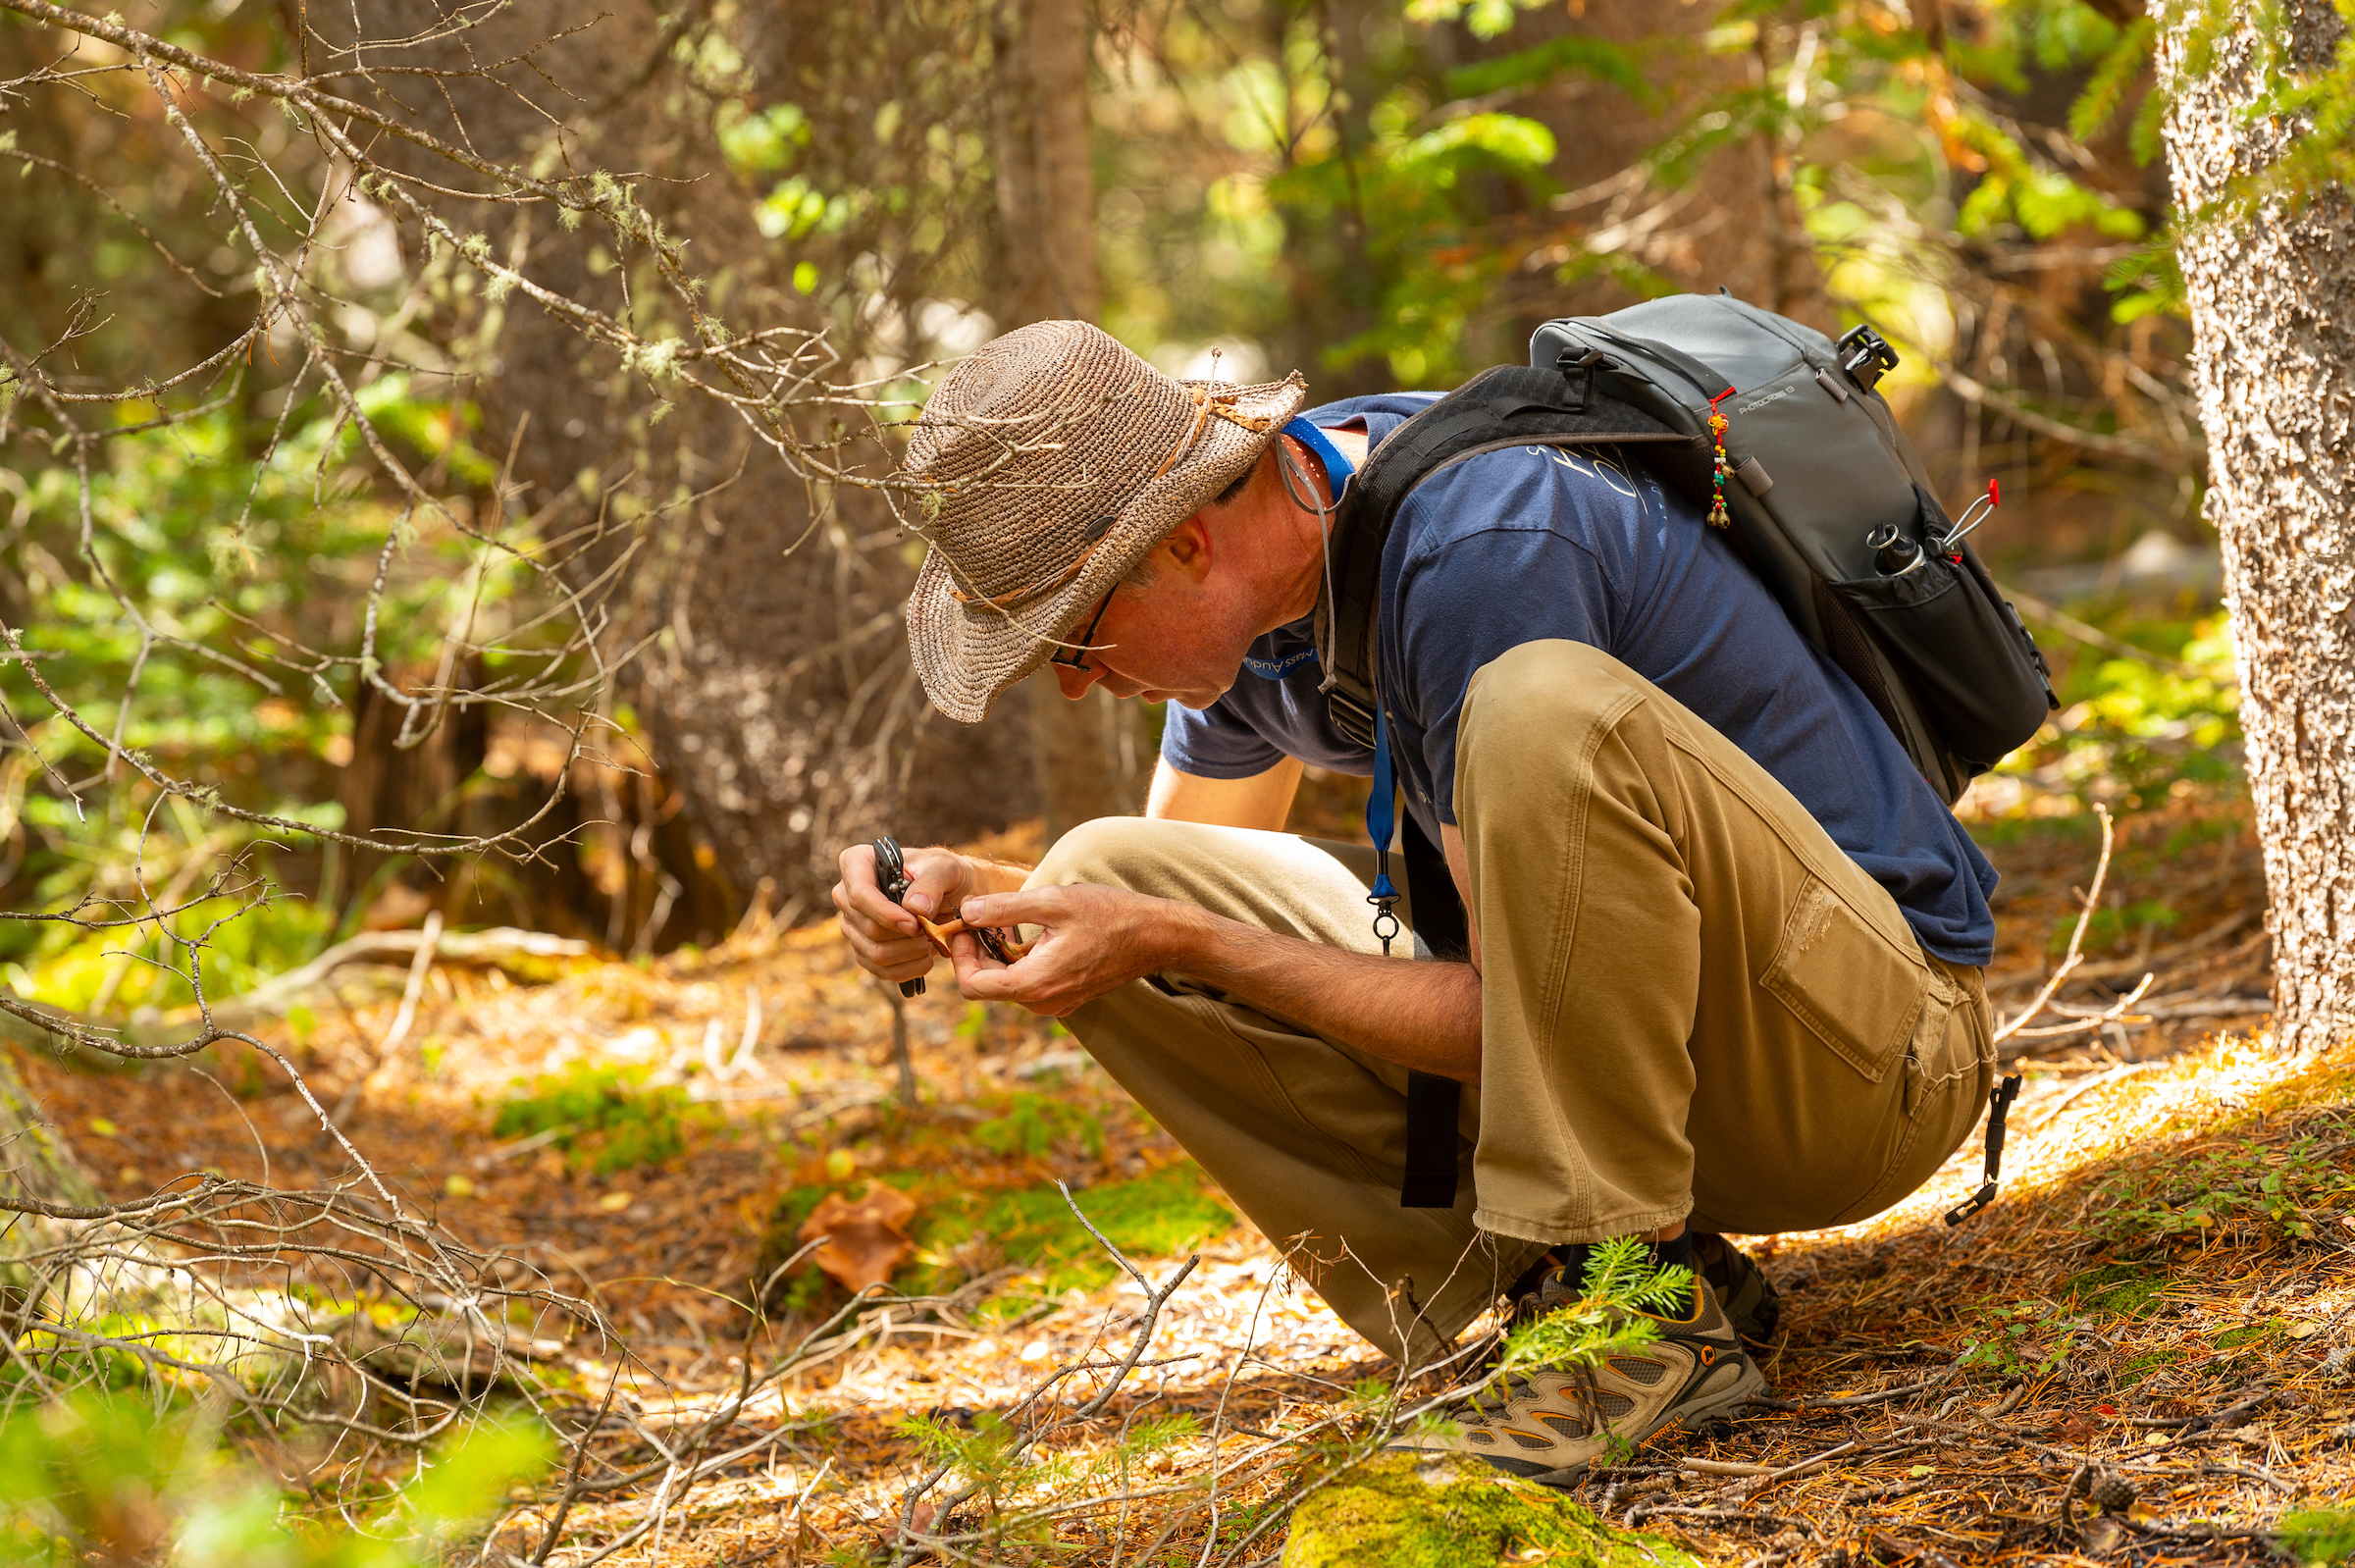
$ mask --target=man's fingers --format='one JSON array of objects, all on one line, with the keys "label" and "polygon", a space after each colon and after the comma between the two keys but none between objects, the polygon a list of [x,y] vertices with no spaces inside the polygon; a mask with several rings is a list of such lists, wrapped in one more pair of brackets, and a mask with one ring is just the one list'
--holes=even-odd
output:
[{"label": "man's fingers", "polygon": [[961,995],[971,1001],[1002,1001],[1020,1003],[1021,999],[1016,994],[1020,988],[1003,977],[1004,971],[993,969],[960,970],[958,986]]},{"label": "man's fingers", "polygon": [[876,973],[902,979],[918,977],[928,971],[937,954],[931,943],[924,938],[908,938],[895,932],[864,933],[854,930],[846,917],[845,930],[855,958],[861,966]]},{"label": "man's fingers", "polygon": [[985,959],[972,967],[960,966],[958,972],[959,992],[970,1001],[1007,1001],[1042,1018],[1062,1018],[1076,1010],[1083,997],[1059,990],[1041,995],[1037,989],[1037,977],[1022,974],[1020,967],[1000,967]]},{"label": "man's fingers", "polygon": [[879,939],[897,939],[920,936],[920,927],[915,915],[876,892],[870,892],[864,897],[853,891],[845,898],[837,898],[836,903],[843,915],[846,929],[860,928]]},{"label": "man's fingers", "polygon": [[951,960],[961,976],[968,968],[980,969],[1001,969],[1005,967],[989,956],[969,928],[952,931],[946,938]]},{"label": "man's fingers", "polygon": [[916,959],[936,957],[939,951],[928,938],[920,936],[912,938],[893,932],[884,932],[854,943],[854,947],[863,950],[866,956],[883,963],[905,963]]},{"label": "man's fingers", "polygon": [[846,898],[837,898],[844,933],[855,942],[863,938],[877,943],[924,940],[923,927],[917,917],[911,913],[886,901],[879,911],[870,911]]},{"label": "man's fingers", "polygon": [[929,973],[938,956],[926,942],[916,946],[908,958],[867,965],[870,970],[886,980],[904,981],[921,978]]},{"label": "man's fingers", "polygon": [[1063,889],[1051,887],[966,898],[958,911],[968,925],[1007,928],[1027,924],[1049,926],[1055,925],[1068,901]]},{"label": "man's fingers", "polygon": [[1052,970],[1043,969],[1026,958],[1005,966],[991,958],[972,935],[961,932],[950,939],[959,991],[968,1000],[1011,1002],[1039,1017],[1062,1018],[1073,1011],[1085,998],[1066,989]]},{"label": "man's fingers", "polygon": [[946,852],[927,852],[915,857],[909,865],[911,885],[904,899],[906,907],[937,921],[943,918],[940,912],[954,907],[954,901],[968,881],[968,868],[961,857]]},{"label": "man's fingers", "polygon": [[[974,1000],[1018,1000],[1023,985],[1020,979],[1014,978],[1012,967],[992,958],[969,930],[957,932],[949,938],[950,954],[960,989]],[[984,986],[984,990],[968,990],[968,982]]]},{"label": "man's fingers", "polygon": [[838,862],[843,877],[831,889],[831,898],[848,924],[855,915],[899,936],[914,936],[919,932],[914,915],[884,894],[875,879],[875,863],[871,848],[862,845],[843,852]]},{"label": "man's fingers", "polygon": [[998,964],[979,949],[978,943],[970,936],[961,935],[951,939],[958,986],[962,994],[970,1000],[1021,1002],[1024,985],[1009,967]]}]

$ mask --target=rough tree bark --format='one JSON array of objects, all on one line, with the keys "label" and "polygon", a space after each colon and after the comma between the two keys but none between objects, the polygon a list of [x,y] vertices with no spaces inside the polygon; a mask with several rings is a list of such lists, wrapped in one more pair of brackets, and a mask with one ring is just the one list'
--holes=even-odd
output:
[{"label": "rough tree bark", "polygon": [[[2248,776],[2270,890],[2269,927],[2275,937],[2276,1042],[2286,1050],[2320,1046],[2340,1036],[2355,1019],[2355,208],[2344,189],[2329,188],[2295,211],[2278,200],[2264,203],[2252,224],[2190,221],[2178,251],[2197,342],[2195,376],[2210,455],[2209,518],[2218,530],[2241,681]],[[2166,17],[2160,59],[2161,81],[2172,96],[2164,135],[2179,206],[2193,216],[2224,193],[2228,182],[2264,168],[2307,128],[2247,111],[2258,97],[2257,41],[2244,12],[2204,74],[2185,70],[2190,22],[2179,5]],[[2284,0],[2293,57],[2307,67],[2327,62],[2343,29],[2329,0]]]},{"label": "rough tree bark", "polygon": [[[914,579],[907,545],[872,493],[802,485],[722,406],[688,396],[662,419],[645,383],[618,374],[567,328],[517,296],[496,329],[497,368],[475,387],[490,448],[513,453],[513,472],[554,534],[606,507],[649,536],[632,568],[631,634],[665,629],[623,680],[659,765],[703,838],[694,868],[670,868],[723,884],[706,908],[741,907],[766,881],[785,910],[821,911],[835,852],[883,830],[919,842],[967,839],[1036,811],[1021,724],[1002,718],[969,730],[927,712],[907,653],[899,608]],[[925,79],[952,76],[938,18],[902,12],[880,17],[792,0],[740,18],[747,79],[714,89],[685,68],[673,20],[640,0],[615,6],[550,44],[575,20],[563,7],[533,0],[443,42],[422,4],[378,7],[361,19],[375,35],[419,37],[397,63],[462,71],[479,58],[507,62],[485,75],[453,74],[400,112],[489,156],[528,164],[560,132],[578,164],[625,172],[651,213],[691,241],[690,264],[711,284],[706,304],[740,326],[824,325],[832,292],[852,279],[831,323],[845,377],[880,375],[920,346],[906,336],[945,278],[925,265],[884,202],[865,230],[771,240],[755,221],[760,191],[732,179],[716,133],[716,94],[743,91],[747,108],[810,105],[800,167],[828,189],[910,188],[932,105],[916,94]],[[453,199],[445,210],[459,232],[480,232],[558,292],[677,332],[677,315],[643,279],[633,303],[595,230],[568,235],[538,209],[481,208]],[[325,46],[344,45],[352,22],[312,9],[303,15]],[[710,936],[717,921],[673,915],[662,940]],[[813,296],[787,281],[806,259],[821,280]],[[891,455],[868,446],[854,453],[878,472]],[[916,109],[887,119],[879,102]]]},{"label": "rough tree bark", "polygon": [[[993,142],[997,198],[996,266],[1000,327],[1008,329],[1049,319],[1097,320],[1101,302],[1087,92],[1088,27],[1081,0],[1002,0],[992,17]],[[1063,698],[1050,671],[1027,681],[1037,784],[1050,840],[1081,821],[1137,810],[1141,798],[1137,715],[1097,687],[1075,704]]]}]

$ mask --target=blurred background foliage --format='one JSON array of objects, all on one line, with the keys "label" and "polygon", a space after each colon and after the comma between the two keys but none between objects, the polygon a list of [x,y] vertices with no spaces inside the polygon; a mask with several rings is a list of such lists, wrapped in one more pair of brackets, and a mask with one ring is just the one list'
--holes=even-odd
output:
[{"label": "blurred background foliage", "polygon": [[438,1559],[434,1547],[476,1526],[505,1500],[509,1486],[536,1481],[550,1466],[553,1446],[544,1430],[516,1412],[495,1413],[417,1458],[404,1481],[351,1490],[311,1518],[306,1499],[285,1492],[243,1449],[246,1436],[183,1397],[159,1403],[144,1392],[107,1391],[19,1408],[0,1421],[0,1563],[45,1568],[83,1564],[171,1561],[191,1568],[404,1568]]},{"label": "blurred background foliage", "polygon": [[[1982,839],[2093,832],[2091,808],[2177,812],[2158,861],[2239,829],[2237,696],[2171,245],[2179,215],[2155,159],[2154,28],[2138,0],[919,0],[882,7],[623,0],[590,18],[527,0],[455,14],[493,27],[510,78],[446,77],[446,105],[401,111],[544,178],[578,170],[597,212],[434,198],[454,245],[269,99],[183,84],[174,104],[253,197],[240,233],[130,57],[0,9],[0,617],[22,647],[1,664],[0,975],[11,996],[113,1022],[185,1025],[192,1001],[245,990],[370,927],[526,925],[633,955],[720,939],[750,913],[817,915],[834,850],[877,830],[971,837],[1042,814],[1024,731],[959,732],[923,715],[896,614],[921,551],[873,495],[787,473],[733,415],[680,390],[691,320],[827,332],[834,361],[810,367],[903,418],[939,363],[1038,313],[1041,250],[1086,250],[1071,303],[1169,372],[1250,381],[1302,369],[1318,398],[1458,381],[1522,352],[1540,321],[1717,286],[1829,331],[1870,320],[1904,355],[1884,387],[1952,504],[1999,481],[2006,501],[1978,539],[2053,655],[2063,706],[1964,806]],[[11,1406],[0,1426],[0,1561],[58,1562],[176,1550],[187,1562],[394,1563],[408,1553],[308,1518],[236,1424],[150,1386],[128,1367],[111,1393]],[[634,1070],[580,1069],[516,1081],[492,1135],[549,1142],[575,1172],[622,1174],[720,1135],[692,1098]],[[916,1185],[928,1281],[1021,1261],[1057,1292],[1108,1272],[1054,1194],[977,1190],[945,1162]],[[464,1528],[546,1461],[537,1440],[497,1426],[403,1486],[379,1465],[341,1498],[390,1540]],[[339,20],[278,0],[135,0],[129,24],[244,71],[327,72]],[[1042,87],[1026,41],[1057,17],[1078,32],[1087,137],[1075,242],[1037,224]],[[1099,1193],[1098,1217],[1123,1245],[1162,1251],[1224,1228],[1227,1214],[1185,1179],[1143,1172]],[[1042,1092],[955,1136],[1008,1160],[1104,1148],[1104,1125]],[[559,297],[628,321],[654,352],[588,343],[495,270],[510,264]],[[523,836],[504,853],[440,861],[319,835]],[[2087,949],[2150,943],[2176,915],[2162,898],[2099,910]],[[254,238],[300,267],[304,320],[290,325],[258,277]],[[824,1189],[810,1176],[779,1199],[769,1227],[781,1262]],[[877,472],[895,449],[829,411],[819,433]],[[2336,143],[2318,137],[2278,177],[2291,187],[2333,177]],[[665,292],[655,229],[685,239],[690,285]],[[452,175],[387,143],[411,193]],[[109,741],[202,790],[159,792]],[[78,72],[73,92],[18,87],[63,59]],[[53,407],[26,393],[33,359],[67,398]],[[75,704],[89,732],[54,714],[41,685]],[[59,440],[67,412],[101,438]]]},{"label": "blurred background foliage", "polygon": [[[1657,8],[1628,0],[1104,0],[1084,12],[1100,320],[1167,370],[1249,380],[1302,368],[1320,398],[1397,386],[1440,388],[1521,351],[1538,321],[1717,285],[1828,329],[1870,319],[1905,355],[1885,388],[1953,500],[2001,481],[2006,503],[1980,537],[2061,665],[2065,710],[1972,798],[1984,820],[2232,790],[2238,730],[2168,240],[2175,220],[2155,152],[2151,22],[2128,0],[1744,0]],[[174,911],[116,929],[0,920],[0,979],[20,996],[97,1015],[186,1007],[186,943],[202,941],[208,992],[237,991],[365,925],[520,923],[587,935],[623,952],[716,938],[757,898],[807,909],[847,817],[824,806],[856,777],[861,811],[885,811],[947,772],[962,802],[1036,810],[1020,752],[918,766],[902,739],[813,741],[781,764],[714,763],[732,712],[654,676],[581,688],[602,739],[577,759],[544,713],[495,700],[521,675],[589,680],[528,561],[587,517],[618,517],[654,544],[623,575],[614,645],[679,668],[680,603],[652,563],[700,548],[683,481],[653,489],[671,405],[657,367],[598,368],[524,333],[525,303],[383,206],[359,197],[303,226],[335,164],[276,107],[212,94],[203,126],[281,183],[277,239],[311,234],[303,261],[374,437],[296,373],[300,350],[282,327],[212,378],[117,404],[83,515],[72,451],[41,442],[20,406],[0,465],[0,618],[21,631],[28,661],[0,671],[0,909]],[[580,156],[628,169],[648,145],[708,149],[677,189],[709,309],[829,325],[849,375],[900,393],[999,329],[1028,235],[1008,228],[1008,103],[992,95],[1005,7],[934,0],[860,26],[814,7],[703,6],[594,26],[567,48],[659,89],[581,134]],[[72,333],[77,385],[125,385],[204,359],[253,320],[253,262],[135,84],[118,72],[39,114],[1,112],[0,338],[26,352]],[[529,856],[442,865],[237,825],[149,789],[45,707],[35,670],[108,732],[242,807],[324,828],[486,834],[512,828],[561,792]],[[295,67],[290,15],[258,0],[159,0],[129,19],[185,47],[258,71]],[[582,293],[628,297],[643,326],[669,310],[642,266],[592,227],[548,234]],[[402,690],[462,689],[485,700],[404,727],[359,677],[364,635]],[[841,545],[854,581],[889,601],[916,550],[885,527]],[[515,419],[554,385],[608,388],[604,420]],[[0,76],[54,58],[62,34],[0,17]],[[748,818],[798,846],[777,882],[721,828]],[[445,510],[402,508],[387,463],[419,477]],[[770,803],[741,799],[747,771],[775,775]],[[724,609],[735,572],[696,589]]]}]

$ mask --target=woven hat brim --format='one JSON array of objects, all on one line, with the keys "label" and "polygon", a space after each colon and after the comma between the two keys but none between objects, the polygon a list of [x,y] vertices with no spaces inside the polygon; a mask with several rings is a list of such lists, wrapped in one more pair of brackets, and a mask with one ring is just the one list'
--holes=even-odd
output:
[{"label": "woven hat brim", "polygon": [[1269,423],[1257,432],[1223,418],[1210,418],[1189,451],[1167,473],[1148,481],[1122,511],[1073,582],[1035,601],[1004,610],[955,598],[962,585],[941,549],[928,550],[907,609],[910,648],[926,696],[942,713],[960,722],[980,723],[1005,692],[1048,662],[1073,637],[1097,602],[1174,530],[1256,463],[1306,399],[1306,383],[1296,374],[1282,381],[1236,389],[1235,413]]}]

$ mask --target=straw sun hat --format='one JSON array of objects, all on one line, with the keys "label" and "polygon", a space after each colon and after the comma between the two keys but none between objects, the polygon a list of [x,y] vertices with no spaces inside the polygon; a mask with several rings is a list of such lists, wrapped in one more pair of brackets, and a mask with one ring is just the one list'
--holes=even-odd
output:
[{"label": "straw sun hat", "polygon": [[1173,530],[1253,465],[1306,397],[1298,373],[1279,382],[1248,386],[1176,381],[1092,325],[1051,320],[998,337],[941,378],[926,405],[900,473],[920,486],[909,515],[931,545],[907,610],[911,649],[926,695],[950,718],[977,723],[999,696],[1073,641],[1098,602]]}]

